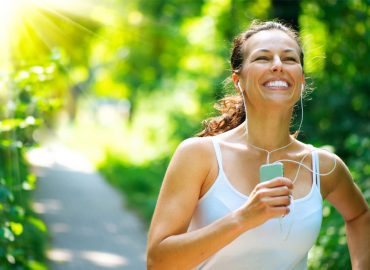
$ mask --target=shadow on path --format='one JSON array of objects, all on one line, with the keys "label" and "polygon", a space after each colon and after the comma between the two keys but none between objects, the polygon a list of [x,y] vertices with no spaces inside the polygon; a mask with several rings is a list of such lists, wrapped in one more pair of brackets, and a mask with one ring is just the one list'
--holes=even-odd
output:
[{"label": "shadow on path", "polygon": [[[146,234],[144,227],[134,215],[123,208],[123,203],[120,194],[107,184],[101,176],[86,166],[72,166],[87,163],[71,153],[65,152],[63,156],[64,163],[51,151],[39,154],[31,156],[30,160],[34,163],[34,169],[39,180],[34,196],[34,208],[41,216],[48,226],[51,237],[51,248],[48,253],[52,270],[71,270],[124,269],[137,270],[146,269],[145,261]],[[48,160],[48,166],[40,166],[40,160]]]}]

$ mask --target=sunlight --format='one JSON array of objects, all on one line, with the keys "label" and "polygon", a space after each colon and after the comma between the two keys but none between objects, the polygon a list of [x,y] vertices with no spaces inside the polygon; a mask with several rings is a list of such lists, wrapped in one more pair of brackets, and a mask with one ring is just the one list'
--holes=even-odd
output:
[{"label": "sunlight", "polygon": [[21,18],[26,4],[24,0],[0,0],[0,67],[6,67],[9,65],[10,59],[11,34],[16,31],[16,18]]},{"label": "sunlight", "polygon": [[60,262],[68,262],[72,261],[73,257],[73,255],[71,251],[66,249],[51,249],[47,252],[47,256],[51,261]]},{"label": "sunlight", "polygon": [[[94,15],[97,9],[101,8],[102,4],[95,0],[16,0],[0,0],[0,68],[8,68],[10,71],[14,61],[27,62],[24,54],[33,56],[38,55],[43,51],[49,52],[56,46],[64,47],[72,32],[67,32],[63,24],[67,25],[76,32],[82,32],[92,36],[96,34],[86,27],[76,21],[76,18],[87,18],[100,24],[105,23]],[[108,1],[103,5],[107,6],[112,1]]]},{"label": "sunlight", "polygon": [[114,268],[115,267],[128,265],[128,260],[127,258],[117,254],[110,253],[98,251],[83,251],[81,255],[85,259],[93,263],[98,266]]},{"label": "sunlight", "polygon": [[81,17],[85,17],[90,15],[90,12],[92,12],[94,8],[94,7],[101,6],[101,1],[93,0],[37,0],[32,0],[32,2],[45,9],[47,9],[55,12],[59,12],[76,15]]},{"label": "sunlight", "polygon": [[62,166],[69,169],[86,173],[90,173],[94,171],[94,169],[90,163],[80,154],[77,152],[72,152],[68,150],[62,146],[57,144],[51,146],[48,148],[36,148],[29,150],[26,154],[27,159],[33,166],[42,167],[50,167],[54,165]]},{"label": "sunlight", "polygon": [[23,0],[15,0],[17,1],[11,0],[0,0],[0,13],[1,23],[2,27],[7,28],[11,25],[12,21],[18,14],[22,9],[22,4]]}]

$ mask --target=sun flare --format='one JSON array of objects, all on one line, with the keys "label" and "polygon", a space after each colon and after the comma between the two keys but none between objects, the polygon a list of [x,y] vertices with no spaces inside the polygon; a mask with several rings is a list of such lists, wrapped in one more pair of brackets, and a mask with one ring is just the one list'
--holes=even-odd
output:
[{"label": "sun flare", "polygon": [[14,19],[19,16],[22,11],[23,11],[27,4],[27,1],[23,0],[0,0],[0,14],[1,26],[5,28],[9,28],[12,24]]},{"label": "sun flare", "polygon": [[22,14],[26,7],[27,2],[24,0],[0,0],[0,63],[2,67],[9,65],[11,52],[10,52],[12,40],[12,36],[17,32],[17,25],[20,20],[22,20]]},{"label": "sun flare", "polygon": [[51,51],[54,46],[63,47],[65,41],[69,39],[63,26],[69,25],[75,28],[75,31],[80,31],[89,32],[89,30],[72,18],[90,18],[94,11],[99,5],[96,0],[0,0],[0,69],[9,68],[17,61],[27,62],[26,51],[31,55],[37,56],[43,50],[47,50]]}]

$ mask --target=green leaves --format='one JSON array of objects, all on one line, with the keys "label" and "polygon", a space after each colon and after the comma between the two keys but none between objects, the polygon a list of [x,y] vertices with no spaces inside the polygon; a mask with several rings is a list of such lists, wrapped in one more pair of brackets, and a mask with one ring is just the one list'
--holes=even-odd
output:
[{"label": "green leaves", "polygon": [[[304,40],[308,43],[308,53],[306,57],[314,63],[308,65],[309,76],[313,78],[315,89],[312,100],[308,106],[305,115],[304,131],[308,137],[318,145],[330,143],[337,149],[336,153],[346,162],[356,183],[363,192],[367,201],[370,202],[370,142],[369,137],[370,97],[368,76],[370,69],[365,59],[370,59],[370,52],[364,48],[370,41],[370,32],[367,26],[370,22],[368,14],[370,10],[364,1],[308,1],[302,1],[302,13],[300,20]],[[310,269],[328,270],[333,269],[350,269],[350,259],[346,242],[343,219],[332,206],[325,204],[323,225],[315,250],[322,250],[310,258]]]},{"label": "green leaves", "polygon": [[1,227],[0,230],[0,239],[6,240],[9,241],[14,241],[15,239],[13,232],[8,228],[6,227]]},{"label": "green leaves", "polygon": [[36,144],[34,134],[35,130],[49,122],[53,116],[54,111],[60,107],[62,103],[50,89],[56,70],[54,63],[43,66],[32,66],[26,69],[15,71],[0,79],[0,90],[5,91],[6,95],[0,96],[7,105],[0,108],[0,214],[0,269],[45,269],[42,263],[45,259],[44,250],[47,232],[45,224],[33,215],[30,205],[30,196],[29,192],[35,188],[36,177],[29,173],[24,154],[27,148]]},{"label": "green leaves", "polygon": [[14,201],[14,197],[10,190],[5,186],[0,186],[0,203],[5,203]]}]

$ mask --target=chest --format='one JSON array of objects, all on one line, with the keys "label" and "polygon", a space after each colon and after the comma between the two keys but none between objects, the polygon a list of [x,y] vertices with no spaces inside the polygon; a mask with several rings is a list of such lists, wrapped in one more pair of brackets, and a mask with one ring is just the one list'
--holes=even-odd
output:
[{"label": "chest", "polygon": [[[262,155],[256,156],[229,150],[230,149],[222,149],[222,156],[221,167],[220,169],[216,159],[213,165],[208,176],[203,185],[201,192],[203,196],[213,184],[222,169],[222,171],[227,181],[239,192],[245,195],[249,195],[255,187],[260,181],[259,169],[261,165],[266,163],[266,155]],[[282,159],[291,161],[282,161],[284,168],[284,176],[292,180],[294,184],[292,194],[294,198],[303,198],[310,192],[313,183],[312,162],[311,154],[303,153],[302,154],[293,156],[271,156],[271,162]]]}]

